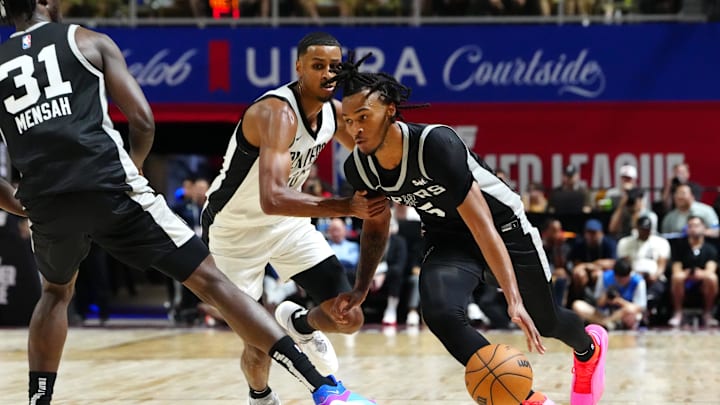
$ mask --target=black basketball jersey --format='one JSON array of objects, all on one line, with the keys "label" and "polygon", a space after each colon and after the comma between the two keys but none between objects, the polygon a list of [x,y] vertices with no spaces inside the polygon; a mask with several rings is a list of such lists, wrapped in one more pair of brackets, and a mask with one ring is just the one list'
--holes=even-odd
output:
[{"label": "black basketball jersey", "polygon": [[22,200],[59,193],[96,190],[139,191],[147,186],[147,181],[139,175],[136,168],[123,148],[121,136],[113,127],[107,112],[104,75],[82,55],[75,40],[77,26],[53,23],[39,23],[22,32],[17,32],[0,46],[0,134],[7,145],[12,163],[22,175],[16,196]]},{"label": "black basketball jersey", "polygon": [[464,201],[473,183],[477,183],[491,210],[495,225],[500,234],[521,228],[527,232],[531,227],[525,216],[520,196],[495,175],[492,169],[474,153],[469,150],[464,143],[450,127],[439,125],[424,125],[399,122],[403,140],[403,152],[400,165],[394,170],[383,169],[373,155],[365,155],[356,148],[345,162],[344,169],[347,180],[357,190],[377,191],[391,198],[394,202],[414,207],[420,216],[425,227],[427,238],[432,241],[472,241],[472,235],[457,211],[457,207]]}]

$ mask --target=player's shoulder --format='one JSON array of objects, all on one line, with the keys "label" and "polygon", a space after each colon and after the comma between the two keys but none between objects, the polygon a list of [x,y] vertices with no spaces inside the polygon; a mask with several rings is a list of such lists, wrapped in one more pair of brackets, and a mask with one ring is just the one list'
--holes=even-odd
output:
[{"label": "player's shoulder", "polygon": [[357,162],[360,158],[361,160],[364,155],[355,147],[348,155],[345,160],[343,164],[346,174],[347,174],[349,170],[356,173],[358,169]]},{"label": "player's shoulder", "polygon": [[297,114],[295,110],[288,99],[280,95],[269,93],[267,93],[251,104],[247,109],[242,120],[265,119],[273,119],[280,114],[286,115],[297,119]]},{"label": "player's shoulder", "polygon": [[408,126],[411,138],[416,138],[419,145],[419,150],[424,157],[430,154],[435,158],[442,156],[451,157],[455,157],[459,154],[465,154],[467,149],[465,144],[452,128],[446,125],[432,124],[414,124]]},{"label": "player's shoulder", "polygon": [[421,144],[425,145],[425,147],[441,147],[448,144],[462,144],[461,140],[455,131],[450,126],[439,124],[427,124],[407,123],[408,132],[410,137],[418,139]]},{"label": "player's shoulder", "polygon": [[355,147],[351,152],[346,158],[343,164],[343,169],[345,176],[346,180],[350,182],[353,186],[357,186],[360,183],[362,183],[361,178],[360,171],[365,169],[358,166],[362,165],[363,160],[367,158],[367,156],[363,154]]}]

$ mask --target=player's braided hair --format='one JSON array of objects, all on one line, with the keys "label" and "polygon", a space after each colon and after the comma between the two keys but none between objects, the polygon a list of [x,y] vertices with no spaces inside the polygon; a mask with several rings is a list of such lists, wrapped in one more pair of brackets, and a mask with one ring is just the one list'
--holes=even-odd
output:
[{"label": "player's braided hair", "polygon": [[354,60],[354,52],[350,51],[347,61],[343,62],[333,71],[337,74],[327,82],[331,83],[335,82],[337,86],[342,88],[343,93],[343,97],[350,96],[365,90],[369,90],[367,96],[375,92],[380,93],[380,99],[385,103],[391,103],[395,104],[397,108],[397,112],[394,118],[401,118],[400,109],[412,109],[425,107],[430,104],[402,104],[409,99],[411,92],[410,88],[401,84],[392,76],[383,72],[374,73],[362,72],[359,71],[359,66],[370,57],[373,53],[368,53],[356,62]]},{"label": "player's braided hair", "polygon": [[37,0],[0,0],[0,19],[4,22],[8,22],[17,17],[24,15],[29,20],[32,16],[37,4]]}]

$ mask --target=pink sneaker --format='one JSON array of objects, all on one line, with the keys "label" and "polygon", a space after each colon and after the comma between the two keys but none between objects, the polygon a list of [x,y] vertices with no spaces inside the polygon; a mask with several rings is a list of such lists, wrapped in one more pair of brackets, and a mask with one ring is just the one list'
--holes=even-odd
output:
[{"label": "pink sneaker", "polygon": [[585,362],[581,362],[574,357],[574,361],[572,389],[570,401],[571,405],[596,405],[602,396],[605,384],[605,366],[606,354],[608,347],[608,335],[605,329],[598,325],[593,324],[588,326],[584,329],[592,338],[596,347],[595,353],[589,361]]}]

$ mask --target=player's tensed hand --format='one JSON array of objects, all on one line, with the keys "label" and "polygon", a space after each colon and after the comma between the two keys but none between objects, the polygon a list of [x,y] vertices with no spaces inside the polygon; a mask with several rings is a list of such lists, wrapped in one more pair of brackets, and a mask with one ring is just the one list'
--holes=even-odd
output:
[{"label": "player's tensed hand", "polygon": [[353,288],[353,290],[339,294],[335,299],[333,310],[331,316],[340,324],[348,323],[346,318],[348,314],[352,309],[361,305],[368,293]]},{"label": "player's tensed hand", "polygon": [[389,209],[389,202],[385,196],[381,195],[375,195],[369,196],[367,191],[363,190],[364,191],[356,191],[350,201],[350,211],[352,216],[363,219],[368,219],[383,213],[387,209]]},{"label": "player's tensed hand", "polygon": [[510,317],[512,322],[518,325],[522,329],[526,336],[528,349],[531,353],[534,346],[539,354],[544,354],[545,350],[541,340],[541,336],[532,319],[527,312],[523,304],[521,302],[508,307],[508,314]]}]

